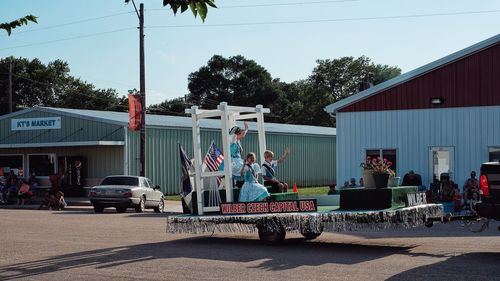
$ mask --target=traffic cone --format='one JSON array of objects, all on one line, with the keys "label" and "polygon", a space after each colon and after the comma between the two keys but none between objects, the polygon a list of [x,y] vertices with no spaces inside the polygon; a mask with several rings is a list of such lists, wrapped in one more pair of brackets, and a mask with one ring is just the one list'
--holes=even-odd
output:
[{"label": "traffic cone", "polygon": [[293,186],[293,192],[296,193],[298,192],[297,186],[295,181],[294,183]]}]

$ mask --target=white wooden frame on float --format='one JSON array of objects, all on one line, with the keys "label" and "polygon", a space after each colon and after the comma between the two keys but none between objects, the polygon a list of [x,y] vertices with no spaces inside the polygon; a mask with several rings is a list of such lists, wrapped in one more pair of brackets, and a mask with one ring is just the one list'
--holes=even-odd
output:
[{"label": "white wooden frame on float", "polygon": [[[206,110],[200,109],[196,106],[186,109],[185,113],[191,114],[192,118],[192,131],[195,173],[194,171],[194,181],[195,189],[198,195],[197,198],[198,215],[202,215],[206,212],[212,212],[219,211],[219,207],[204,207],[203,185],[204,187],[203,179],[209,177],[220,176],[224,176],[224,185],[226,188],[226,202],[233,202],[232,176],[230,150],[230,138],[229,131],[235,124],[236,120],[241,120],[256,119],[259,144],[259,151],[260,161],[263,161],[266,148],[264,121],[263,113],[270,113],[269,109],[259,105],[252,107],[229,106],[224,101],[218,105],[217,109],[211,110]],[[222,152],[224,156],[224,171],[208,172],[202,172],[202,167],[203,161],[201,148],[200,127],[200,119],[213,118],[215,117],[219,118],[221,122],[222,146]]]}]

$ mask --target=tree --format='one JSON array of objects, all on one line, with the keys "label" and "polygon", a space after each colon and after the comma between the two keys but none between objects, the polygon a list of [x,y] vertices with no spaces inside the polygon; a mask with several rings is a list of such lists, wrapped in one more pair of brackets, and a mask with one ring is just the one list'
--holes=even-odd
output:
[{"label": "tree", "polygon": [[159,104],[152,105],[148,107],[147,111],[153,113],[153,114],[172,115],[184,115],[184,111],[186,107],[186,102],[185,104],[184,98],[179,97],[171,100],[167,100]]},{"label": "tree", "polygon": [[253,106],[260,104],[266,107],[271,107],[279,96],[279,88],[276,81],[274,81],[268,71],[254,61],[247,59],[240,55],[227,58],[218,55],[214,55],[208,62],[206,66],[201,67],[198,71],[191,73],[188,78],[188,88],[190,92],[187,98],[188,102],[199,105],[204,108],[213,108],[219,103],[224,101],[232,105]]},{"label": "tree", "polygon": [[207,66],[202,66],[199,70],[190,74],[188,80],[188,87],[190,92],[187,96],[186,103],[181,98],[172,100],[150,107],[150,110],[162,114],[183,114],[185,107],[189,104],[195,104],[203,108],[213,108],[222,101],[232,105],[253,106],[260,104],[271,109],[271,114],[266,115],[266,120],[273,122],[325,126],[334,126],[336,121],[323,110],[326,106],[347,97],[359,92],[362,84],[371,85],[381,83],[400,74],[401,70],[397,67],[375,64],[368,58],[363,56],[358,58],[344,57],[332,60],[318,60],[317,65],[308,79],[298,81],[291,83],[282,82],[278,79],[273,79],[265,69],[254,61],[247,59],[240,55],[228,58],[215,55],[208,61]]},{"label": "tree", "polygon": [[[208,10],[208,6],[213,8],[217,8],[215,4],[215,0],[163,0],[163,6],[170,6],[174,13],[175,16],[179,10],[179,8],[181,13],[185,12],[189,8],[195,16],[199,15],[203,22],[205,20]],[[125,0],[125,3],[127,4],[132,0]]]},{"label": "tree", "polygon": [[57,94],[57,100],[54,106],[63,108],[84,109],[95,110],[118,111],[123,112],[128,110],[128,101],[123,97],[118,99],[118,94],[115,89],[96,89],[94,85],[69,76],[67,80],[62,87],[61,92]]},{"label": "tree", "polygon": [[37,23],[37,17],[36,17],[32,15],[28,15],[26,16],[13,21],[4,23],[0,23],[0,29],[4,29],[8,34],[10,36],[12,29],[13,29],[20,26],[28,24],[28,20],[29,21],[36,23]]},{"label": "tree", "polygon": [[317,87],[327,90],[331,96],[330,101],[335,102],[358,92],[362,82],[368,82],[373,84],[377,84],[394,77],[400,74],[402,70],[397,67],[391,67],[387,65],[373,64],[369,58],[362,56],[358,58],[350,57],[344,57],[332,60],[317,60],[317,65],[314,69],[312,74],[308,80]]},{"label": "tree", "polygon": [[84,82],[69,75],[70,69],[66,62],[58,60],[49,63],[45,65],[38,59],[29,60],[25,58],[15,58],[11,57],[0,60],[0,92],[5,93],[0,100],[0,114],[4,114],[8,112],[8,99],[7,97],[9,84],[8,80],[9,72],[9,65],[11,62],[13,67],[12,76],[13,104],[15,108],[33,107],[37,105],[86,109],[96,109],[120,111],[127,111],[127,100],[124,96],[120,98],[114,89],[96,89],[94,85]]},{"label": "tree", "polygon": [[304,109],[299,122],[306,124],[326,126],[335,126],[334,119],[330,118],[323,109],[328,105],[350,96],[359,92],[365,84],[372,85],[378,84],[401,74],[401,68],[377,64],[372,63],[370,59],[364,56],[358,58],[350,57],[343,57],[332,60],[317,60],[317,65],[314,69],[312,74],[307,81],[300,85],[302,101]]}]

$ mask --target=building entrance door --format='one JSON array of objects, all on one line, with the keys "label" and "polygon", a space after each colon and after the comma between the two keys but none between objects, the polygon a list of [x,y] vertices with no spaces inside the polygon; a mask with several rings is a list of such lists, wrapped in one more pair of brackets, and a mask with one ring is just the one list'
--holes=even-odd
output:
[{"label": "building entrance door", "polygon": [[454,147],[430,147],[430,174],[432,178],[431,183],[435,178],[439,180],[442,173],[448,173],[450,177],[450,181],[454,179]]}]

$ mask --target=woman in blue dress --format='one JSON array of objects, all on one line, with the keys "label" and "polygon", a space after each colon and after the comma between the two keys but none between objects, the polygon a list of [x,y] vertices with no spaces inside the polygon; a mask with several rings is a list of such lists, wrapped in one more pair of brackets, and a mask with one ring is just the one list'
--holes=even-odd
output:
[{"label": "woman in blue dress", "polygon": [[229,133],[231,137],[230,146],[231,161],[233,180],[236,181],[236,186],[240,188],[243,184],[244,180],[240,173],[243,166],[244,162],[241,156],[243,150],[241,146],[240,141],[245,137],[248,130],[248,126],[247,122],[244,122],[244,130],[237,126],[235,126],[231,129]]},{"label": "woman in blue dress", "polygon": [[239,202],[256,202],[264,200],[270,196],[266,188],[257,181],[257,176],[260,171],[260,167],[255,161],[256,157],[255,153],[249,153],[246,158],[245,163],[241,169],[240,174],[244,179],[244,183],[239,194]]}]

